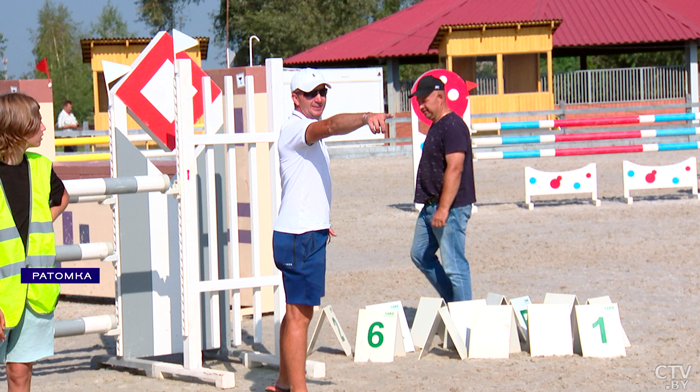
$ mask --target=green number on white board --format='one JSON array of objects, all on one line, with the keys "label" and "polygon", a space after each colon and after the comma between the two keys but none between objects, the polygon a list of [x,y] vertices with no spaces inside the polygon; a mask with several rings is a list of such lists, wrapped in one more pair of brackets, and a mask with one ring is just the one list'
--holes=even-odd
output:
[{"label": "green number on white board", "polygon": [[607,344],[607,340],[605,328],[604,321],[603,317],[599,317],[595,323],[594,322],[592,326],[595,330],[596,325],[600,327],[601,340],[603,344]]},{"label": "green number on white board", "polygon": [[331,319],[333,324],[336,328],[340,335],[343,342],[345,341],[345,337],[336,319],[334,317],[332,318]]},{"label": "green number on white board", "polygon": [[[368,341],[369,345],[373,348],[376,348],[382,345],[384,338],[382,333],[378,331],[373,331],[375,327],[378,327],[379,329],[384,328],[384,324],[380,322],[376,322],[372,324],[371,325],[368,332]],[[377,337],[377,341],[375,344],[373,341],[373,337],[375,336]]]},{"label": "green number on white board", "polygon": [[527,313],[527,309],[524,309],[520,311],[522,317],[524,321],[526,326],[528,325]]}]

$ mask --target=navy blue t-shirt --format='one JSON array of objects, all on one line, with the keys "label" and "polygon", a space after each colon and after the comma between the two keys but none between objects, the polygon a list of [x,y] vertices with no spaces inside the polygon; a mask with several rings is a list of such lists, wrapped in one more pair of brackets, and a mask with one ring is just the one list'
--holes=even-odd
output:
[{"label": "navy blue t-shirt", "polygon": [[431,125],[424,144],[418,170],[414,202],[424,204],[429,201],[434,203],[438,202],[442,191],[445,171],[447,166],[446,155],[452,153],[461,151],[465,153],[464,167],[458,192],[451,207],[460,207],[474,203],[476,199],[475,194],[471,142],[469,131],[463,119],[454,113],[450,113]]}]

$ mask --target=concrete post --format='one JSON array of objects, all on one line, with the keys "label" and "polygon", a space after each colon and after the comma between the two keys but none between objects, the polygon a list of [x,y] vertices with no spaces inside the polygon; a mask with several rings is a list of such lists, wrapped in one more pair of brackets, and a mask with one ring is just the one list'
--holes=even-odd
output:
[{"label": "concrete post", "polygon": [[[389,59],[387,62],[387,72],[386,76],[387,84],[387,94],[388,112],[391,114],[395,114],[399,111],[400,101],[400,87],[399,64],[398,59]],[[396,123],[391,123],[389,126],[389,138],[396,138]]]}]

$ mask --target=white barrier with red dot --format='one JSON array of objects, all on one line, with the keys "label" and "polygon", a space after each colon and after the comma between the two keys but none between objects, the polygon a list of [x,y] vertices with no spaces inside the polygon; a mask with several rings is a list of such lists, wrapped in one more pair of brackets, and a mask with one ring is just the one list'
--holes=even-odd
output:
[{"label": "white barrier with red dot", "polygon": [[624,195],[628,204],[632,204],[633,199],[630,195],[630,191],[635,190],[661,189],[672,188],[691,188],[693,195],[698,195],[697,164],[695,156],[683,161],[675,164],[662,166],[646,166],[633,163],[629,161],[623,161],[623,183]]},{"label": "white barrier with red dot", "polygon": [[531,199],[533,196],[570,194],[591,193],[592,203],[596,206],[600,206],[600,201],[597,197],[597,178],[596,163],[591,163],[581,168],[569,171],[551,172],[540,171],[531,167],[525,167],[525,200],[529,210],[535,209]]}]

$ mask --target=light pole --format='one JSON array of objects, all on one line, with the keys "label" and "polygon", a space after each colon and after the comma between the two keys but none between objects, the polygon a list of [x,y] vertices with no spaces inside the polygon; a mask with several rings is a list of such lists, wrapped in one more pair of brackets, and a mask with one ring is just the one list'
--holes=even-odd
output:
[{"label": "light pole", "polygon": [[226,22],[225,26],[226,30],[226,39],[225,43],[226,59],[226,68],[230,68],[230,63],[231,61],[229,53],[229,0],[226,0]]},{"label": "light pole", "polygon": [[252,68],[253,64],[253,60],[252,41],[253,39],[258,40],[256,41],[260,42],[260,39],[255,35],[253,35],[249,37],[249,53],[250,65]]}]

